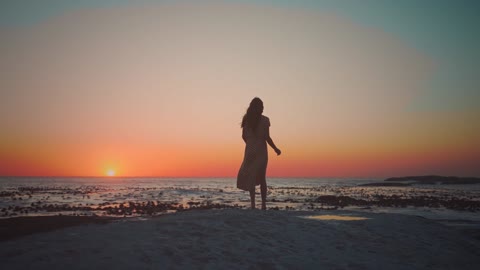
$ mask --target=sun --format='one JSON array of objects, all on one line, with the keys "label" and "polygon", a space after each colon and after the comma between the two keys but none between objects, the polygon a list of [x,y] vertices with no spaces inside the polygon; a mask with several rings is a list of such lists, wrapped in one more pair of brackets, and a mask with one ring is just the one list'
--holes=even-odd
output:
[{"label": "sun", "polygon": [[106,176],[112,177],[116,175],[116,174],[115,170],[111,169],[108,169],[106,172]]}]

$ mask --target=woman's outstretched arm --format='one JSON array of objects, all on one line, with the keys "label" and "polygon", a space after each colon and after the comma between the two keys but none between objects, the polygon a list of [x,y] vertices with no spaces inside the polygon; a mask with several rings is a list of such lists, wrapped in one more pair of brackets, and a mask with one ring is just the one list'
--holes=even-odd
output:
[{"label": "woman's outstretched arm", "polygon": [[267,138],[266,140],[268,144],[272,147],[277,154],[278,155],[282,154],[281,153],[281,150],[277,148],[271,137],[270,138],[269,127],[267,130]]}]

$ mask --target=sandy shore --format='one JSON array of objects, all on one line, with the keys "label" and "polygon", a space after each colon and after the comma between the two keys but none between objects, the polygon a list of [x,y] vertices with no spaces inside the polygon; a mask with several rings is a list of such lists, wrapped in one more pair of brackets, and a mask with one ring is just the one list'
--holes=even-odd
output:
[{"label": "sandy shore", "polygon": [[[0,242],[0,268],[7,269],[290,269],[476,269],[480,263],[480,241],[458,230],[421,217],[393,214],[381,214],[338,211],[305,212],[291,211],[270,211],[229,209],[225,210],[202,210],[182,212],[148,219],[122,219],[103,224],[89,223],[21,237]],[[305,218],[313,215],[320,215],[318,219]]]},{"label": "sandy shore", "polygon": [[105,224],[119,219],[113,218],[87,216],[40,216],[36,217],[18,217],[6,219],[0,219],[0,241],[4,241],[32,234],[51,231],[69,227],[90,224]]}]

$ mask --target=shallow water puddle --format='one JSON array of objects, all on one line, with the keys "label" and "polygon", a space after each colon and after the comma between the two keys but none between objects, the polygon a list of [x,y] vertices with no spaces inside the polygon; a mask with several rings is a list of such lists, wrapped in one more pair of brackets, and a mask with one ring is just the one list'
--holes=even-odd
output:
[{"label": "shallow water puddle", "polygon": [[357,216],[350,216],[332,215],[314,215],[312,216],[302,216],[302,218],[312,219],[319,220],[331,220],[350,221],[365,220],[369,219],[369,218]]}]

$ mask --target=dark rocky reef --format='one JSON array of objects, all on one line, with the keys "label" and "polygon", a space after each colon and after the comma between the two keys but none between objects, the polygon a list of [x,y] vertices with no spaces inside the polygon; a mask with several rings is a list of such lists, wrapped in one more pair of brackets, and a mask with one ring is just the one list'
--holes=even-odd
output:
[{"label": "dark rocky reef", "polygon": [[397,187],[410,186],[413,184],[409,183],[404,183],[386,182],[380,182],[376,183],[373,183],[361,184],[357,186],[366,186],[379,187],[383,186],[392,187]]},{"label": "dark rocky reef", "polygon": [[410,207],[408,206],[416,207],[443,208],[462,211],[470,211],[474,212],[480,210],[480,201],[460,198],[444,199],[432,196],[424,196],[406,197],[395,195],[376,195],[370,200],[348,197],[350,196],[322,195],[311,201],[311,202],[320,203],[324,205],[342,207],[351,206],[372,207],[370,206],[385,207]]},{"label": "dark rocky reef", "polygon": [[474,177],[465,177],[445,176],[427,175],[425,176],[416,176],[396,177],[388,178],[383,181],[392,182],[412,182],[415,184],[480,184],[480,178]]},{"label": "dark rocky reef", "polygon": [[13,217],[29,213],[37,215],[37,213],[60,213],[57,215],[62,215],[62,213],[69,213],[74,216],[106,215],[111,216],[129,216],[154,215],[166,213],[170,211],[182,211],[208,209],[217,209],[240,208],[244,207],[237,204],[233,205],[214,203],[209,202],[211,201],[197,202],[189,201],[186,206],[176,202],[145,201],[143,202],[131,202],[119,203],[111,206],[110,203],[102,203],[98,205],[82,205],[76,206],[65,204],[52,204],[32,203],[28,206],[11,206],[0,209],[0,217]]}]

